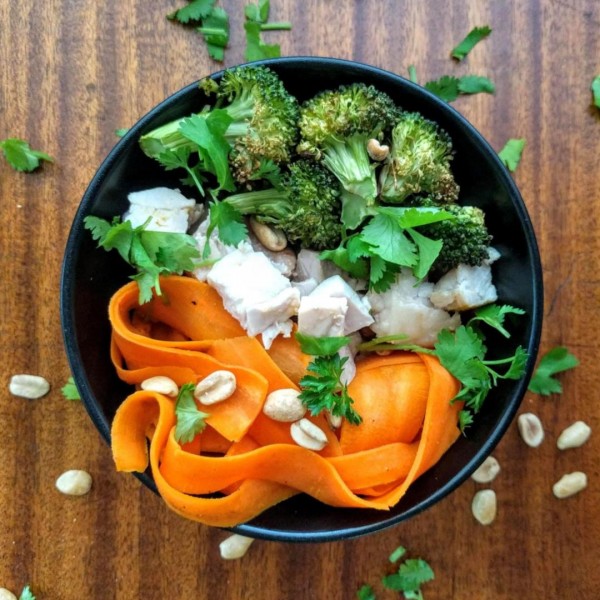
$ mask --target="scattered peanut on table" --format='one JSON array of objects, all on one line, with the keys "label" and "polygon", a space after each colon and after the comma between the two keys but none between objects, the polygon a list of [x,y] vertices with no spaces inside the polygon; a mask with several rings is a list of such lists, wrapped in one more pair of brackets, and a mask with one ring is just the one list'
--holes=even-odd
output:
[{"label": "scattered peanut on table", "polygon": [[233,534],[220,543],[219,546],[221,558],[228,560],[233,560],[238,559],[244,556],[252,543],[255,542],[253,538],[248,537],[237,534]]},{"label": "scattered peanut on table", "polygon": [[92,478],[90,474],[82,470],[69,470],[61,474],[56,481],[56,488],[62,493],[66,495],[81,496],[86,494],[90,491],[92,484]]},{"label": "scattered peanut on table", "polygon": [[50,384],[46,379],[38,375],[24,374],[14,374],[11,378],[9,385],[9,390],[11,394],[28,399],[37,399],[46,395],[50,389]]}]

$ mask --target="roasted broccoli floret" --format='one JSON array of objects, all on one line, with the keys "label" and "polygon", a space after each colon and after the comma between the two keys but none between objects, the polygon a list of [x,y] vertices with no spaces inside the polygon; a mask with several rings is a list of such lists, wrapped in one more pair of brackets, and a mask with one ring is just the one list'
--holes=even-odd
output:
[{"label": "roasted broccoli floret", "polygon": [[257,220],[282,229],[291,243],[299,243],[305,248],[320,249],[337,247],[341,236],[340,213],[340,185],[330,172],[317,163],[306,160],[300,160],[289,165],[289,171],[283,174],[280,187],[231,195],[223,200],[245,215],[253,215]]},{"label": "roasted broccoli floret", "polygon": [[[254,172],[266,163],[282,164],[289,161],[298,139],[299,106],[296,98],[288,93],[278,76],[267,67],[240,67],[225,71],[216,93],[217,100],[214,108],[225,110],[232,119],[224,135],[232,147],[229,160],[234,178],[240,183],[253,178]],[[150,157],[157,158],[167,150],[175,150],[184,147],[192,151],[196,149],[195,144],[184,136],[179,129],[183,119],[177,119],[142,136],[139,141],[143,151]],[[213,109],[207,107],[197,115],[206,117]]]},{"label": "roasted broccoli floret", "polygon": [[382,200],[391,203],[401,203],[412,194],[428,194],[446,202],[454,202],[458,196],[459,188],[454,179],[450,166],[453,155],[452,143],[448,134],[432,121],[425,119],[420,113],[406,113],[402,114],[392,131],[392,141],[389,156],[381,171],[379,179]]},{"label": "roasted broccoli floret", "polygon": [[310,155],[323,161],[324,165],[338,178],[345,190],[365,200],[369,205],[373,204],[377,193],[377,187],[375,175],[375,164],[371,161],[367,151],[367,144],[369,139],[378,137],[387,128],[392,125],[398,114],[398,110],[391,98],[374,87],[359,83],[320,93],[302,105],[299,125],[301,138],[297,151],[303,155]]},{"label": "roasted broccoli floret", "polygon": [[[492,239],[484,222],[485,214],[479,207],[450,204],[441,207],[445,211],[451,214],[454,218],[427,225],[419,228],[419,232],[429,238],[442,241],[443,245],[439,255],[432,267],[433,274],[439,276],[462,264],[473,266],[480,266],[489,256],[489,249]],[[428,206],[439,206],[429,198],[425,198],[412,203],[413,205]]]}]

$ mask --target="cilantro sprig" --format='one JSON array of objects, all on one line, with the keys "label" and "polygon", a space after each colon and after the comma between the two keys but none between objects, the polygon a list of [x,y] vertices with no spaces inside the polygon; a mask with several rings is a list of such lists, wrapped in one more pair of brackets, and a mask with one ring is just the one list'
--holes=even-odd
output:
[{"label": "cilantro sprig", "polygon": [[417,279],[424,279],[442,249],[442,241],[427,238],[415,229],[421,226],[453,218],[450,214],[442,210],[382,206],[374,209],[374,214],[360,232],[347,237],[337,249],[323,251],[320,255],[321,259],[330,260],[353,277],[359,279],[368,279],[371,291],[382,292],[389,289],[401,267],[410,268]]},{"label": "cilantro sprig", "polygon": [[17,171],[24,172],[31,172],[40,167],[41,161],[53,162],[53,158],[46,153],[41,151],[32,149],[27,141],[16,138],[7,138],[0,141],[0,148],[11,167]]},{"label": "cilantro sprig", "polygon": [[505,166],[513,173],[519,165],[526,142],[526,139],[509,139],[498,154],[499,157]]},{"label": "cilantro sprig", "polygon": [[[395,591],[402,592],[406,600],[423,600],[423,594],[420,588],[423,584],[433,580],[435,576],[434,572],[429,564],[423,558],[409,558],[400,563],[397,572],[383,577],[382,583],[385,588]],[[394,551],[390,557],[390,562],[396,562],[403,558],[406,553],[405,547],[400,546]]]},{"label": "cilantro sprig", "polygon": [[307,367],[307,374],[300,381],[301,392],[299,397],[314,417],[327,409],[333,416],[341,416],[354,425],[360,424],[362,419],[352,406],[353,401],[348,392],[347,384],[342,383],[341,378],[344,366],[349,357],[340,357],[339,350],[349,342],[349,338],[344,336],[338,337],[315,337],[296,333],[302,352],[315,357]]},{"label": "cilantro sprig", "polygon": [[562,384],[553,376],[559,373],[572,369],[579,365],[579,360],[564,347],[559,346],[552,349],[543,355],[530,381],[528,388],[531,392],[543,395],[549,395],[555,393],[562,393]]},{"label": "cilantro sprig", "polygon": [[600,109],[600,74],[593,79],[591,86],[591,88],[593,99],[593,103],[595,107]]},{"label": "cilantro sprig", "polygon": [[451,52],[451,56],[459,61],[463,60],[479,42],[485,39],[491,34],[492,30],[489,26],[487,26],[473,28],[467,35]]},{"label": "cilantro sprig", "polygon": [[203,431],[206,425],[205,420],[210,415],[199,410],[196,404],[194,397],[195,383],[187,383],[181,386],[181,387],[175,403],[175,413],[177,421],[175,432],[175,438],[178,443],[187,443],[192,441],[197,434]]},{"label": "cilantro sprig", "polygon": [[264,43],[261,37],[261,32],[265,31],[284,30],[291,30],[291,23],[287,22],[268,22],[270,10],[270,0],[258,0],[258,4],[247,4],[245,7],[245,15],[246,19],[244,26],[246,37],[246,43],[245,58],[248,62],[270,58],[275,58],[281,56],[280,44],[268,44]]},{"label": "cilantro sprig", "polygon": [[19,597],[19,600],[36,600],[36,598],[32,592],[31,593],[30,586],[26,585],[23,589]]},{"label": "cilantro sprig", "polygon": [[134,228],[130,221],[121,222],[120,217],[115,217],[112,222],[93,216],[89,216],[84,219],[84,227],[91,231],[93,238],[98,242],[98,246],[108,251],[116,249],[123,259],[137,270],[137,274],[130,277],[138,283],[139,291],[139,304],[151,301],[154,289],[157,295],[161,295],[159,276],[175,274],[180,275],[195,268],[195,260],[201,257],[194,238],[186,234],[154,231],[147,230],[147,222]]}]

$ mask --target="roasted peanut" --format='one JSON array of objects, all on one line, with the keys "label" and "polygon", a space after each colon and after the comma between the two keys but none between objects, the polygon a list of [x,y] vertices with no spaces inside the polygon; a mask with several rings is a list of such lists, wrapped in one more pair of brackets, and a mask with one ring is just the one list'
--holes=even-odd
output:
[{"label": "roasted peanut", "polygon": [[179,389],[175,381],[165,376],[154,376],[143,381],[140,385],[142,390],[156,392],[174,398],[179,394]]},{"label": "roasted peanut", "polygon": [[244,556],[251,544],[254,542],[253,538],[248,537],[237,534],[233,534],[220,543],[219,546],[221,558],[228,560],[238,559]]},{"label": "roasted peanut", "polygon": [[232,372],[225,370],[217,370],[198,382],[195,389],[194,396],[201,403],[207,405],[215,404],[223,401],[229,398],[235,392],[237,385],[235,376]]},{"label": "roasted peanut", "polygon": [[523,440],[527,445],[534,448],[539,446],[544,441],[544,432],[542,424],[539,418],[534,413],[524,413],[519,416],[517,421],[518,429]]},{"label": "roasted peanut", "polygon": [[92,485],[92,478],[88,472],[81,470],[68,470],[58,477],[56,484],[57,488],[62,494],[79,496],[87,494],[90,490]]},{"label": "roasted peanut", "polygon": [[562,499],[575,495],[587,487],[587,475],[579,471],[574,472],[563,475],[560,480],[555,483],[552,489],[555,497]]},{"label": "roasted peanut", "polygon": [[562,450],[579,447],[583,445],[589,438],[591,434],[591,427],[582,421],[577,421],[563,430],[557,441],[557,447]]},{"label": "roasted peanut", "polygon": [[492,489],[479,490],[474,496],[472,503],[472,514],[479,523],[483,525],[488,525],[492,523],[496,517],[497,505],[496,493]]},{"label": "roasted peanut", "polygon": [[13,395],[29,399],[37,399],[42,397],[48,393],[50,389],[50,384],[46,379],[40,376],[28,374],[17,374],[12,376],[9,385],[9,391]]},{"label": "roasted peanut", "polygon": [[315,451],[320,451],[327,445],[328,441],[325,433],[317,426],[307,419],[304,418],[291,425],[290,430],[291,438],[300,446]]},{"label": "roasted peanut", "polygon": [[500,466],[497,460],[492,456],[488,456],[485,460],[475,472],[471,475],[472,479],[478,483],[489,483],[494,480],[500,471]]},{"label": "roasted peanut", "polygon": [[291,388],[287,388],[271,392],[267,397],[263,406],[263,413],[267,416],[274,420],[282,422],[295,422],[302,418],[306,412],[306,407],[299,398],[300,392]]}]

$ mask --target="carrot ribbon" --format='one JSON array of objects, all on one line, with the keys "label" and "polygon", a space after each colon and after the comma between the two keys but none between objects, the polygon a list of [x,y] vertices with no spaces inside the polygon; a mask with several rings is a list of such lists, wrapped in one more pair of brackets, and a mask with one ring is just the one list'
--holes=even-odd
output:
[{"label": "carrot ribbon", "polygon": [[158,489],[167,505],[180,515],[210,525],[226,527],[246,522],[270,507],[302,491],[331,506],[386,510],[397,504],[413,481],[436,463],[458,436],[457,420],[460,403],[449,403],[459,390],[458,383],[432,356],[397,351],[385,357],[373,356],[358,362],[356,376],[348,389],[363,420],[359,427],[345,422],[337,436],[322,416],[308,417],[328,435],[328,445],[318,453],[296,445],[290,435],[290,424],[273,421],[262,413],[262,406],[269,391],[296,387],[309,359],[301,352],[294,338],[278,341],[268,353],[257,340],[246,336],[237,322],[225,311],[216,292],[209,286],[191,278],[173,276],[160,280],[164,296],[139,307],[136,283],[128,284],[114,294],[108,310],[113,330],[111,356],[119,377],[130,384],[139,384],[150,376],[164,375],[180,384],[198,381],[215,370],[226,369],[236,374],[237,390],[227,401],[200,409],[210,413],[206,427],[192,442],[182,445],[175,439],[175,400],[154,392],[138,391],[128,396],[118,409],[112,425],[112,449],[117,471],[144,471],[149,464]]}]

